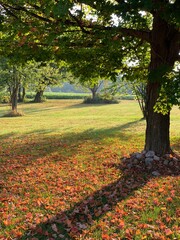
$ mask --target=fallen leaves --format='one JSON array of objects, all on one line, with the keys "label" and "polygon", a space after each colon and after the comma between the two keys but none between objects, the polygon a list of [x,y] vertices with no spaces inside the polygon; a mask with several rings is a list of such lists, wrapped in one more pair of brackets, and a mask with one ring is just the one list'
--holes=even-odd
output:
[{"label": "fallen leaves", "polygon": [[[118,153],[120,148],[116,141],[112,148],[99,141],[95,142],[88,140],[75,143],[63,143],[50,139],[42,139],[42,143],[26,139],[24,147],[24,155],[20,148],[15,149],[21,142],[21,148],[24,140],[17,141],[13,148],[13,152],[3,153],[3,163],[2,161],[0,172],[3,177],[0,181],[1,192],[0,193],[1,206],[0,216],[2,220],[1,226],[0,235],[8,239],[10,237],[17,238],[21,236],[29,236],[33,239],[39,239],[39,235],[51,239],[81,239],[124,239],[122,238],[132,239],[136,236],[142,239],[165,239],[178,238],[179,231],[178,220],[180,213],[178,209],[179,193],[179,176],[171,176],[168,172],[159,178],[154,178],[147,172],[143,168],[139,169],[127,169],[120,161]],[[48,145],[54,150],[47,153]],[[35,146],[36,148],[30,155],[30,149]]]}]

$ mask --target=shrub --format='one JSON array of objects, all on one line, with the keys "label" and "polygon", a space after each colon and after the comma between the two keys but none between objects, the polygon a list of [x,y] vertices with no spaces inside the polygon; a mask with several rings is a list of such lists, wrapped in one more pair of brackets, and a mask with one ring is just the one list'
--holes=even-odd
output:
[{"label": "shrub", "polygon": [[[71,93],[55,92],[45,92],[44,95],[46,98],[47,99],[84,99],[84,97],[89,96],[89,94],[83,93]],[[35,93],[27,93],[26,96],[27,99],[33,99],[35,95]]]},{"label": "shrub", "polygon": [[83,102],[83,103],[88,104],[118,104],[119,102],[118,100],[112,97],[111,98],[102,96],[98,96],[94,99],[93,99],[90,97],[85,98]]}]

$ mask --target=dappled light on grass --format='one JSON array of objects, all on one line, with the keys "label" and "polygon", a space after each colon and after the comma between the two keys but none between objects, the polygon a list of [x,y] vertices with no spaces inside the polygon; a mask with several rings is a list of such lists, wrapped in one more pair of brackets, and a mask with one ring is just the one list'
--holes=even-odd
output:
[{"label": "dappled light on grass", "polygon": [[[48,113],[44,111],[33,111],[32,120],[28,114],[23,118],[15,119],[15,121],[2,119],[6,125],[5,133],[1,135],[0,158],[1,165],[0,172],[0,220],[0,239],[112,239],[134,239],[178,239],[179,235],[178,221],[179,213],[178,209],[179,201],[179,180],[178,172],[168,166],[156,166],[161,174],[158,178],[154,178],[149,170],[143,164],[141,168],[135,167],[129,169],[127,165],[121,161],[121,157],[126,156],[130,153],[140,151],[143,146],[142,130],[144,122],[134,117],[124,120],[123,109],[115,107],[115,111],[121,111],[122,119],[116,119],[117,112],[103,123],[105,116],[101,114],[107,109],[99,107],[99,112],[92,107],[80,109],[72,108],[68,104],[64,111],[51,103]],[[89,120],[93,116],[88,116],[88,112],[97,113],[95,123]],[[41,122],[37,125],[36,113]],[[173,144],[178,146],[178,136]],[[12,131],[17,126],[20,132]],[[46,110],[48,103],[43,103]],[[112,110],[108,108],[106,114]],[[88,119],[90,125],[86,124]],[[48,116],[50,111],[52,115]],[[123,104],[122,108],[126,109]]]}]

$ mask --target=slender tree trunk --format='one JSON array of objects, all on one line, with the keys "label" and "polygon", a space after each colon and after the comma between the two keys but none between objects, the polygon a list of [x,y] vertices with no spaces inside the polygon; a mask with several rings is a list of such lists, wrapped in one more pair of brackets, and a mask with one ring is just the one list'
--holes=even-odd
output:
[{"label": "slender tree trunk", "polygon": [[19,78],[17,70],[15,66],[13,66],[13,84],[11,94],[11,103],[12,111],[15,113],[17,113],[18,97],[18,92],[20,84]]},{"label": "slender tree trunk", "polygon": [[133,90],[135,93],[137,100],[143,116],[143,119],[146,119],[147,115],[146,102],[146,92],[145,85],[143,84],[139,86],[133,85]]},{"label": "slender tree trunk", "polygon": [[95,100],[96,96],[96,90],[92,89],[91,88],[92,95],[92,99]]},{"label": "slender tree trunk", "polygon": [[22,102],[22,97],[21,90],[21,86],[19,86],[18,93],[18,102]]},{"label": "slender tree trunk", "polygon": [[42,102],[43,92],[45,91],[41,90],[37,92],[35,96],[34,101],[36,103],[41,103]]},{"label": "slender tree trunk", "polygon": [[92,98],[94,101],[97,95],[98,88],[100,87],[101,83],[98,85],[99,84],[94,84],[94,86],[90,88],[89,88],[92,94]]},{"label": "slender tree trunk", "polygon": [[[170,152],[170,138],[169,134],[170,122],[170,112],[164,116],[163,114],[154,112],[154,107],[159,96],[159,92],[161,88],[161,82],[162,78],[165,73],[166,72],[160,73],[165,66],[169,68],[172,68],[177,57],[178,53],[178,32],[171,26],[170,26],[156,14],[154,16],[152,35],[151,48],[151,53],[150,74],[153,74],[153,80],[149,79],[147,86],[147,100],[146,104],[147,114],[146,120],[147,124],[145,146],[145,150],[153,150],[157,154],[162,155],[166,153]],[[161,71],[158,72],[159,68]]]},{"label": "slender tree trunk", "polygon": [[23,102],[25,97],[25,88],[20,86],[18,92],[18,102]]},{"label": "slender tree trunk", "polygon": [[22,89],[22,101],[23,103],[25,98],[26,92],[26,90],[24,86]]},{"label": "slender tree trunk", "polygon": [[13,87],[11,98],[11,102],[12,110],[13,112],[17,113],[17,109],[18,99],[18,86],[14,86],[16,87]]}]

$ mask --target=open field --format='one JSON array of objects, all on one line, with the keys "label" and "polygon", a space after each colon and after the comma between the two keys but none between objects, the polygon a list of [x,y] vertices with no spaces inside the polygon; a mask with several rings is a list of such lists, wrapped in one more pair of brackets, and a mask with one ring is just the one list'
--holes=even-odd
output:
[{"label": "open field", "polygon": [[[122,170],[120,158],[129,154],[143,149],[144,141],[145,121],[141,120],[142,116],[136,101],[122,101],[118,104],[112,105],[87,105],[81,104],[82,100],[51,100],[40,104],[20,104],[18,109],[24,113],[24,117],[10,118],[0,118],[1,129],[0,134],[0,222],[0,239],[88,239],[137,239],[180,239],[180,232],[179,223],[180,213],[179,209],[180,205],[180,177],[168,171],[168,166],[164,166],[164,173],[158,177],[152,177],[152,173],[144,170],[136,171],[129,169]],[[176,107],[172,110],[171,121],[171,146],[176,153],[180,153],[180,110]],[[9,105],[0,105],[0,117],[10,109]]]},{"label": "open field", "polygon": [[[83,99],[87,97],[91,96],[91,93],[73,93],[57,92],[44,92],[43,96],[47,99]],[[123,95],[125,94],[117,96],[115,96],[119,99],[126,100],[133,100],[135,99],[135,95]],[[32,99],[34,98],[36,93],[34,92],[27,92],[26,94],[26,98],[28,99]]]},{"label": "open field", "polygon": [[[48,99],[84,99],[86,97],[90,96],[90,93],[72,93],[56,92],[44,92],[43,96]],[[34,92],[30,92],[26,93],[26,98],[31,99],[33,99],[35,97],[36,93]]]}]

